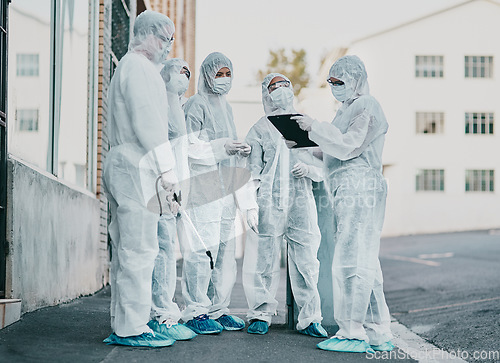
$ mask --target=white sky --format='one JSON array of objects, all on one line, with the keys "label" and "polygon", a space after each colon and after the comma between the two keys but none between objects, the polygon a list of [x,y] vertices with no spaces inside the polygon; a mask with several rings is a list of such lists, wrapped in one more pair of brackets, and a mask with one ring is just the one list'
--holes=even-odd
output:
[{"label": "white sky", "polygon": [[307,51],[308,72],[313,78],[318,69],[321,55],[338,46],[347,45],[350,41],[406,22],[448,7],[464,2],[464,0],[279,0],[197,0],[196,55],[196,70],[209,52],[220,51],[231,59],[234,69],[234,86],[240,86],[256,82],[255,75],[259,69],[264,68],[268,60],[269,49],[288,48],[303,48]]}]

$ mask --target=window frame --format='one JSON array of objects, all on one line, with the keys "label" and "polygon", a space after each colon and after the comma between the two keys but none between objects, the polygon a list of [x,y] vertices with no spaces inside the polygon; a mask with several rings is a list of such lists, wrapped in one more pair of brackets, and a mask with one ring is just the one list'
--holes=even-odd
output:
[{"label": "window frame", "polygon": [[416,174],[416,178],[415,191],[419,193],[422,192],[436,192],[441,193],[445,192],[445,169],[418,169]]},{"label": "window frame", "polygon": [[[24,132],[33,132],[38,131],[39,119],[40,114],[38,109],[18,109],[14,112],[16,112],[16,127],[17,131]],[[34,117],[31,118],[31,128],[29,128],[25,129],[21,127],[24,121],[28,120],[26,119],[22,119],[21,116],[24,112],[29,112],[29,111],[33,112],[33,110],[35,115],[36,113],[36,118]],[[36,125],[36,128],[34,128],[34,125]]]},{"label": "window frame", "polygon": [[[99,6],[98,2],[88,0],[89,8],[88,14],[89,34],[89,63],[87,76],[88,80],[87,97],[87,177],[85,190],[95,193],[97,189],[97,149],[98,143],[97,136],[98,85],[99,29]],[[49,131],[48,135],[49,154],[47,158],[47,171],[50,173],[67,182],[62,176],[59,176],[59,164],[58,160],[59,150],[59,137],[61,101],[61,73],[58,67],[62,58],[62,47],[56,46],[64,35],[64,30],[58,29],[61,22],[61,0],[51,0],[50,43],[50,62],[49,119]],[[68,182],[78,188],[81,188],[75,184]]]},{"label": "window frame", "polygon": [[[418,135],[422,134],[429,135],[433,135],[444,134],[445,130],[445,112],[436,111],[416,111],[415,116],[415,131]],[[432,130],[432,126],[433,122],[435,126],[435,132],[425,132],[430,124]]]},{"label": "window frame", "polygon": [[[415,78],[444,78],[444,55],[415,55]],[[432,73],[429,76],[428,72]]]},{"label": "window frame", "polygon": [[493,79],[494,61],[494,55],[464,55],[464,78],[469,79]]},{"label": "window frame", "polygon": [[[16,77],[39,77],[39,67],[40,65],[39,54],[35,53],[16,53]],[[36,58],[36,67],[27,67],[27,57]],[[29,70],[33,72],[33,74],[29,74],[30,72],[25,71]]]},{"label": "window frame", "polygon": [[494,193],[495,191],[494,183],[495,183],[495,169],[467,169],[465,172],[465,183],[464,188],[466,193]]},{"label": "window frame", "polygon": [[495,112],[480,112],[474,111],[470,112],[466,111],[464,114],[465,129],[464,130],[465,135],[495,135]]}]

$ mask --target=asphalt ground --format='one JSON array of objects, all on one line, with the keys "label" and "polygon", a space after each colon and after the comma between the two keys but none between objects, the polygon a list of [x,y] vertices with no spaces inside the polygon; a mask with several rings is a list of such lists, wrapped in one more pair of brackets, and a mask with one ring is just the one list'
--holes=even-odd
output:
[{"label": "asphalt ground", "polygon": [[455,353],[467,361],[490,362],[500,362],[500,233],[495,230],[387,238],[381,244],[380,258],[384,275],[384,289],[391,314],[402,324],[432,344],[451,353]]},{"label": "asphalt ground", "polygon": [[[458,354],[467,361],[498,362],[500,330],[500,235],[495,230],[447,234],[402,237],[383,239],[381,247],[381,262],[385,280],[384,285],[388,304],[395,321],[393,326],[399,346],[389,355],[369,355],[354,353],[325,352],[315,347],[321,339],[305,336],[289,329],[286,324],[286,274],[283,268],[278,296],[280,304],[269,333],[264,336],[250,335],[245,331],[225,332],[214,336],[198,336],[191,341],[177,341],[173,346],[159,349],[112,346],[105,345],[102,340],[110,334],[109,315],[110,291],[108,287],[91,296],[79,298],[67,303],[25,314],[20,321],[0,331],[0,362],[239,362],[355,362],[374,360],[393,362],[431,361],[436,362],[444,361],[452,353]],[[232,297],[231,308],[234,314],[244,318],[247,306],[242,287],[240,269]],[[177,302],[183,306],[179,288],[176,293]],[[330,335],[335,333],[335,327],[326,327]]]}]

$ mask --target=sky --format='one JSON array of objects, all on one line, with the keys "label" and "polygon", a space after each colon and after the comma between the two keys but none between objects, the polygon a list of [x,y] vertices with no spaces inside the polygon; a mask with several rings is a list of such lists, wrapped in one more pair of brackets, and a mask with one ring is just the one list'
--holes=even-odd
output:
[{"label": "sky", "polygon": [[231,59],[234,69],[234,77],[233,86],[245,86],[256,82],[256,71],[264,68],[269,58],[269,49],[287,48],[305,48],[307,55],[308,72],[313,78],[318,70],[321,56],[334,48],[347,45],[351,41],[406,22],[466,1],[464,0],[285,0],[253,0],[249,1],[221,0],[197,0],[196,45],[196,70],[207,55],[214,51],[220,51]]}]

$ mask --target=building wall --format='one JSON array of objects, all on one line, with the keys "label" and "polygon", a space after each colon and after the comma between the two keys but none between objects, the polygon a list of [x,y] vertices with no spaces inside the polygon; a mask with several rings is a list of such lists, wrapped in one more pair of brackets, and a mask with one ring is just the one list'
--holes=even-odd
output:
[{"label": "building wall", "polygon": [[[88,183],[86,189],[64,179],[64,175],[47,166],[45,160],[41,159],[38,167],[36,159],[26,161],[19,148],[9,147],[8,176],[7,242],[8,246],[6,287],[6,298],[22,298],[22,311],[26,312],[73,299],[97,291],[107,283],[109,260],[107,237],[107,202],[101,190],[102,157],[107,149],[107,143],[103,127],[106,111],[105,96],[110,75],[110,26],[106,19],[109,14],[111,0],[101,0],[101,8],[89,7],[89,14],[93,19],[88,28],[98,30],[100,20],[103,31],[98,39],[94,38],[91,30],[83,41],[88,49],[79,57],[88,57],[88,64],[73,63],[74,79],[83,80],[83,89],[87,88],[87,92],[72,93],[64,92],[63,97],[68,97],[68,105],[77,100],[85,105],[88,98],[88,109],[77,109],[79,117],[72,117],[74,138],[80,138],[79,144],[70,141],[68,135],[63,136],[64,143],[54,143],[50,152],[56,152],[59,145],[60,160],[71,155],[75,148],[86,151]],[[36,100],[41,109],[49,109],[49,86],[41,93],[26,92],[16,98],[20,102]],[[15,77],[16,61],[8,63],[11,70],[9,82],[19,89],[29,80]],[[24,141],[23,147],[34,155],[46,151],[48,147]],[[38,51],[39,47],[28,45],[19,51]],[[46,23],[38,22],[42,32],[49,28]],[[13,38],[8,50],[17,49]],[[40,62],[41,69],[50,68],[47,64]],[[40,3],[41,8],[47,9],[47,3]],[[19,1],[21,7],[30,4]],[[47,116],[42,118],[43,123],[47,121]],[[13,9],[11,14],[20,14]],[[98,100],[97,90],[101,93]],[[8,117],[14,123],[15,119]]]},{"label": "building wall", "polygon": [[8,193],[8,257],[6,298],[22,298],[22,312],[29,312],[45,306],[57,304],[86,294],[90,294],[103,287],[105,280],[105,266],[102,261],[100,241],[97,237],[99,232],[99,202],[91,193],[77,190],[61,182],[55,177],[41,170],[26,165],[21,161],[11,156],[8,163],[9,170]]},{"label": "building wall", "polygon": [[191,73],[191,81],[186,96],[192,96],[195,92],[195,82],[197,71],[195,68],[195,40],[196,18],[196,0],[150,0],[151,9],[167,15],[174,23],[176,28],[175,35],[175,39],[169,58],[182,58],[189,64]]},{"label": "building wall", "polygon": [[[354,43],[349,49],[348,54],[356,54],[364,61],[368,72],[371,92],[380,102],[388,119],[389,126],[384,153],[384,172],[390,187],[383,235],[395,235],[495,228],[500,227],[500,196],[499,192],[500,160],[500,134],[498,129],[500,82],[498,78],[499,67],[494,68],[494,77],[490,79],[481,78],[469,79],[464,78],[464,56],[469,55],[493,56],[496,64],[500,62],[500,43],[492,41],[494,34],[500,34],[500,6],[487,1],[473,1],[387,32]],[[496,131],[494,135],[465,135],[465,112],[494,112],[496,117]],[[494,169],[496,174],[495,192],[465,192],[465,173],[466,169]],[[444,55],[444,78],[415,78],[415,59],[416,55]],[[416,174],[418,169],[445,169],[445,187],[443,192],[416,192]],[[445,130],[443,134],[416,134],[415,113],[422,112],[445,112]]]}]

